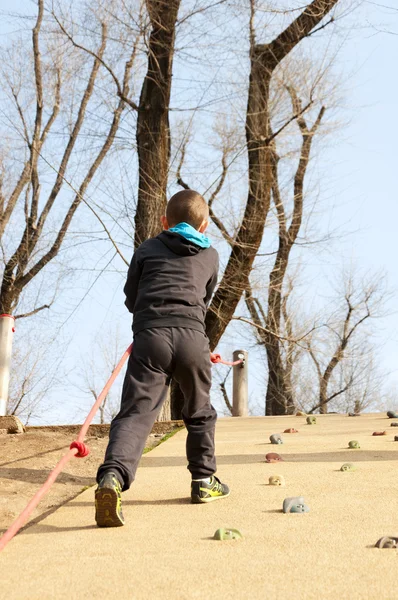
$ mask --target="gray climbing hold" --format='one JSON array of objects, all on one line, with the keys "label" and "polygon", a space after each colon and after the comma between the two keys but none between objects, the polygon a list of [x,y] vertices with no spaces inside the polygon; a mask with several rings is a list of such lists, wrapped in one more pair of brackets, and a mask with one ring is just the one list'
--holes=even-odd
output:
[{"label": "gray climbing hold", "polygon": [[279,434],[274,434],[272,435],[271,435],[269,439],[270,439],[271,444],[283,444],[283,440],[281,435]]},{"label": "gray climbing hold", "polygon": [[283,476],[281,475],[273,475],[269,477],[269,485],[276,486],[285,486],[285,480]]},{"label": "gray climbing hold", "polygon": [[348,414],[349,417],[358,417],[362,415],[360,413],[350,412]]},{"label": "gray climbing hold", "polygon": [[356,466],[352,463],[345,463],[341,466],[340,471],[347,472],[356,471]]},{"label": "gray climbing hold", "polygon": [[390,537],[386,536],[381,538],[376,542],[375,547],[382,548],[397,548],[398,542],[398,538],[396,537]]},{"label": "gray climbing hold", "polygon": [[283,513],[306,513],[310,511],[309,507],[305,503],[304,497],[291,497],[289,498],[285,498],[283,502]]},{"label": "gray climbing hold", "polygon": [[315,416],[307,416],[306,420],[307,424],[311,425],[316,424],[317,421]]},{"label": "gray climbing hold", "polygon": [[360,445],[358,441],[354,440],[348,442],[350,443],[348,444],[349,448],[354,449],[360,449]]},{"label": "gray climbing hold", "polygon": [[243,539],[243,535],[237,529],[223,528],[219,528],[215,533],[213,537],[213,539],[223,541],[235,540],[239,539]]},{"label": "gray climbing hold", "polygon": [[391,418],[398,418],[398,413],[393,411],[388,411],[387,414],[388,417]]}]

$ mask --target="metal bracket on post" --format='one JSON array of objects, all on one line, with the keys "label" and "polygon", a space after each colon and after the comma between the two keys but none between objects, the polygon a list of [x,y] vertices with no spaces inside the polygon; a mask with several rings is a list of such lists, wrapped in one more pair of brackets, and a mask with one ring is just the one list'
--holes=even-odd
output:
[{"label": "metal bracket on post", "polygon": [[[237,356],[239,361],[240,360],[242,361],[239,368],[243,368],[245,367],[246,359],[245,353],[241,352],[239,352]],[[247,355],[247,352],[246,353]]]},{"label": "metal bracket on post", "polygon": [[10,373],[10,368],[12,349],[13,334],[15,330],[14,325],[15,319],[12,315],[6,314],[1,314],[0,317],[0,416],[5,416],[7,407]]},{"label": "metal bracket on post", "polygon": [[233,416],[247,416],[248,412],[248,353],[244,350],[237,350],[233,352],[233,362],[240,360],[243,361],[233,368]]}]

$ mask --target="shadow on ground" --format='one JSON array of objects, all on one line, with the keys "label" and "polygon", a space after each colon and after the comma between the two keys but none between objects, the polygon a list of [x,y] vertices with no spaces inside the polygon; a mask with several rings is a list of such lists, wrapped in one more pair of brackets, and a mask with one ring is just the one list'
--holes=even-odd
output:
[{"label": "shadow on ground", "polygon": [[[281,448],[280,453],[287,463],[328,462],[351,461],[359,462],[386,461],[398,459],[398,451],[353,450],[341,449],[331,452],[308,453],[302,454],[284,454]],[[47,469],[43,470],[37,469],[12,468],[10,469],[0,469],[0,478],[40,484],[45,482],[51,471]],[[186,456],[155,457],[146,455],[145,459],[140,462],[140,469],[155,467],[186,467]],[[265,462],[265,453],[260,454],[234,455],[218,456],[217,461],[218,465],[247,464]],[[67,484],[73,482],[83,486],[95,484],[94,477],[86,477],[61,473],[57,479],[58,482]]]},{"label": "shadow on ground", "polygon": [[[308,453],[298,454],[284,454],[282,448],[278,448],[279,452],[283,458],[285,462],[295,462],[299,463],[314,462],[328,462],[351,461],[355,459],[356,462],[366,461],[383,461],[396,460],[398,457],[398,452],[393,450],[389,451],[363,450],[349,450],[345,448],[341,448],[331,452]],[[186,465],[186,458],[183,456],[164,457],[148,456],[139,464],[141,469],[156,467],[173,467]],[[234,455],[217,456],[217,465],[246,464],[261,462],[265,462],[265,453],[260,454]]]},{"label": "shadow on ground", "polygon": [[[17,468],[12,468],[10,469],[0,469],[0,478],[3,479],[17,480],[40,485],[44,483],[53,469],[39,469]],[[67,484],[72,482],[83,486],[92,485],[96,480],[92,477],[85,477],[76,475],[72,475],[63,472],[58,476],[57,481],[59,483],[63,483]]]},{"label": "shadow on ground", "polygon": [[50,449],[45,451],[33,454],[34,455],[20,457],[14,460],[4,463],[0,463],[0,468],[3,467],[19,462],[27,461],[31,459],[33,459],[37,460],[37,458],[45,455],[60,451],[61,450],[68,450],[68,446],[63,445],[59,447]]}]

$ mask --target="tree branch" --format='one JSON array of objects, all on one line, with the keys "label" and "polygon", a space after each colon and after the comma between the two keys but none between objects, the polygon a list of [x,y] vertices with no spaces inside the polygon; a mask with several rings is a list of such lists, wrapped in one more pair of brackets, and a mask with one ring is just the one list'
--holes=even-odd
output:
[{"label": "tree branch", "polygon": [[15,315],[14,319],[19,319],[29,317],[45,309],[49,309],[50,308],[52,303],[49,305],[47,305],[47,304],[33,310],[26,313]]},{"label": "tree branch", "polygon": [[51,13],[61,30],[73,45],[75,47],[91,55],[97,61],[101,63],[111,76],[115,84],[117,89],[117,93],[118,97],[126,103],[133,109],[138,112],[139,108],[138,105],[125,95],[124,91],[117,77],[114,72],[108,64],[103,60],[103,56],[101,53],[97,54],[91,50],[77,43],[73,38],[67,31],[59,20],[54,11]]}]

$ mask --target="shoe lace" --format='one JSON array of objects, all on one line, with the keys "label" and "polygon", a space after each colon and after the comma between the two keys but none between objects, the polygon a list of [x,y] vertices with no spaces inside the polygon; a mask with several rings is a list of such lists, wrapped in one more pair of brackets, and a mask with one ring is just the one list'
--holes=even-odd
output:
[{"label": "shoe lace", "polygon": [[214,478],[216,482],[214,486],[216,489],[216,491],[221,492],[223,491],[223,488],[220,480],[215,476],[214,477]]}]

